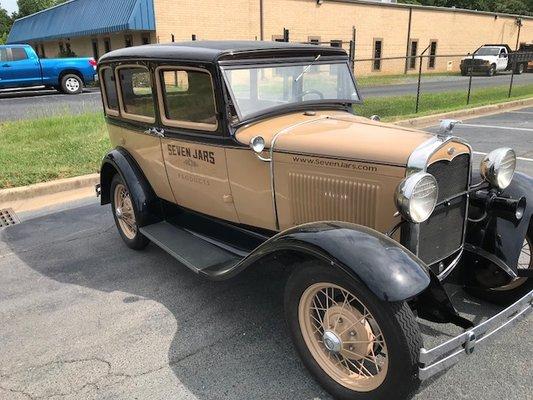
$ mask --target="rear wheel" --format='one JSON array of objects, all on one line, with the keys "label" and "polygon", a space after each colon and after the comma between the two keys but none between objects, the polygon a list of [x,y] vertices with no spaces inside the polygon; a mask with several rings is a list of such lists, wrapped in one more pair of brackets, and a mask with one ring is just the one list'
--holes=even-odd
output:
[{"label": "rear wheel", "polygon": [[148,245],[149,241],[145,236],[141,234],[138,228],[136,220],[136,211],[128,188],[118,173],[113,178],[111,184],[111,191],[112,195],[111,200],[111,206],[116,225],[123,240],[127,246],[133,249],[139,250],[144,248]]},{"label": "rear wheel", "polygon": [[66,94],[78,94],[82,92],[83,88],[83,81],[78,75],[74,74],[67,74],[61,78],[61,91]]},{"label": "rear wheel", "polygon": [[405,302],[388,303],[380,300],[362,284],[352,279],[345,278],[341,273],[319,264],[309,263],[300,266],[288,280],[285,295],[285,314],[294,343],[304,363],[318,382],[337,399],[407,399],[415,392],[419,385],[417,360],[422,341],[418,325],[410,308]]},{"label": "rear wheel", "polygon": [[515,69],[515,74],[520,75],[524,72],[525,68],[524,69],[524,64],[521,63],[517,65]]}]

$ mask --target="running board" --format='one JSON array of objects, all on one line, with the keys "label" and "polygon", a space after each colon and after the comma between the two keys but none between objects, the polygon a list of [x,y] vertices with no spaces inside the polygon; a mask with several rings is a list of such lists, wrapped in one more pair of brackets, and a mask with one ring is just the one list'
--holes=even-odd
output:
[{"label": "running board", "polygon": [[196,234],[193,232],[174,225],[166,221],[164,221],[139,228],[140,232],[155,244],[189,268],[197,273],[214,279],[230,271],[244,256],[241,250],[231,248],[228,244],[218,243],[212,239]]}]

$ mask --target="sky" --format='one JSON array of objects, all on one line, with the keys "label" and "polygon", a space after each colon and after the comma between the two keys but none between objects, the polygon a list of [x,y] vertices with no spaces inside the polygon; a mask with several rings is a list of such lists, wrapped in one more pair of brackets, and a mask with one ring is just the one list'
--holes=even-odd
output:
[{"label": "sky", "polygon": [[9,15],[10,14],[13,12],[18,10],[17,5],[17,0],[0,0],[0,6],[8,11]]}]

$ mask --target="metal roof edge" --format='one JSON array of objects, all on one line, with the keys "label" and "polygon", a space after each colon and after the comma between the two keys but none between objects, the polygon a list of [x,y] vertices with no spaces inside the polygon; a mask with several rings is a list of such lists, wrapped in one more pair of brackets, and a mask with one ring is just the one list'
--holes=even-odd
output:
[{"label": "metal roof edge", "polygon": [[410,9],[408,8],[446,12],[455,12],[477,14],[491,16],[495,16],[495,15],[503,17],[520,18],[531,20],[533,20],[533,16],[486,11],[473,10],[469,9],[447,7],[431,6],[400,3],[386,3],[368,0],[325,0],[323,1],[346,3],[352,3],[368,5],[380,7],[405,8]]},{"label": "metal roof edge", "polygon": [[62,3],[58,4],[54,6],[47,8],[32,14],[19,18],[15,19],[15,21],[13,22],[21,21],[30,17],[47,12],[54,9],[64,6],[77,0],[69,0]]}]

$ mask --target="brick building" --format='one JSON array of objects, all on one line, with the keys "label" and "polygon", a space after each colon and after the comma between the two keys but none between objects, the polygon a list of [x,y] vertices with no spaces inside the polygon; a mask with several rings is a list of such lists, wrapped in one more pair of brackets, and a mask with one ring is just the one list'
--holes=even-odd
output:
[{"label": "brick building", "polygon": [[[427,54],[442,55],[465,54],[486,43],[505,43],[514,48],[516,43],[533,43],[533,18],[521,16],[455,9],[408,5],[386,2],[351,0],[235,0],[223,2],[218,0],[183,0],[179,2],[172,0],[72,0],[63,4],[16,21],[8,39],[10,43],[28,43],[33,45],[42,56],[54,57],[69,50],[79,56],[99,56],[110,50],[126,46],[169,41],[224,39],[281,40],[288,37],[290,41],[318,43],[349,48],[349,42],[354,40],[356,59],[369,59],[375,57],[401,57],[417,55],[427,48]],[[356,72],[360,74],[380,74],[408,72],[418,68],[417,59],[407,61],[403,60],[388,60],[380,62],[356,62]],[[449,70],[457,70],[460,57],[425,59],[422,70],[439,72]]]}]

